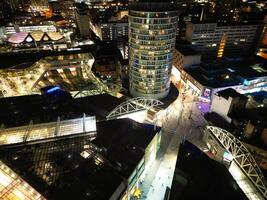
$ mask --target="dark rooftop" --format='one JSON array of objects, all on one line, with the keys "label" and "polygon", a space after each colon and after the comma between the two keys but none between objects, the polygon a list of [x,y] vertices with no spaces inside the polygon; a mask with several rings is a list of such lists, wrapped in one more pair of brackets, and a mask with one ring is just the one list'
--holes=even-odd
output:
[{"label": "dark rooftop", "polygon": [[256,133],[252,135],[252,137],[248,139],[244,138],[241,139],[245,141],[245,142],[258,147],[259,148],[263,148],[261,149],[267,150],[267,146],[262,140],[260,136],[261,135],[261,131],[265,128],[267,128],[267,117],[266,112],[267,114],[267,108],[265,107],[257,107],[259,108],[247,109],[243,109],[235,112],[231,112],[231,113],[227,115],[234,120],[242,124],[247,122],[250,121],[250,123],[256,127],[255,131]]},{"label": "dark rooftop", "polygon": [[145,149],[158,130],[151,125],[143,124],[138,123],[129,119],[120,119],[107,121],[97,123],[97,139],[90,141],[91,138],[85,135],[71,138],[62,138],[61,140],[49,141],[37,144],[29,144],[10,146],[12,147],[1,148],[0,159],[39,192],[48,199],[73,199],[104,200],[109,199],[117,191],[117,198],[123,193],[126,188],[124,180],[128,179],[133,170],[143,158]]},{"label": "dark rooftop", "polygon": [[125,119],[106,121],[97,124],[97,131],[98,137],[92,142],[97,146],[106,150],[106,157],[110,160],[120,164],[122,167],[120,172],[126,177],[130,176],[136,166],[136,160],[140,160],[144,155],[145,150],[148,145],[151,141],[155,135],[159,128],[154,129],[154,126],[146,124],[141,124],[133,121],[129,119],[125,118]]},{"label": "dark rooftop", "polygon": [[96,116],[98,120],[103,119],[117,106],[124,101],[122,100],[106,94],[102,94],[100,95],[91,96],[80,98],[64,98],[59,101],[49,101],[42,95],[34,95],[13,97],[3,98],[0,99],[0,124],[4,124],[5,126],[9,127],[28,124],[30,120],[33,120],[33,123],[47,122],[56,120],[59,115],[63,119],[67,119],[72,118],[81,117],[84,112],[87,115],[92,115]]},{"label": "dark rooftop", "polygon": [[220,61],[209,63],[204,63],[204,62],[199,65],[192,66],[189,68],[185,69],[186,72],[203,85],[214,88],[223,87],[242,84],[246,81],[252,80],[258,78],[267,76],[267,65],[265,61],[261,59],[257,59],[256,57],[252,57],[247,59],[243,58],[237,59],[232,59],[226,58]]},{"label": "dark rooftop", "polygon": [[218,114],[214,112],[208,112],[204,114],[204,117],[207,122],[208,120],[208,123],[212,123],[212,125],[222,128],[230,132],[234,131],[233,130],[233,128],[230,123],[229,123],[222,117]]},{"label": "dark rooftop", "polygon": [[267,99],[267,91],[259,91],[261,92],[257,92],[246,94],[248,96],[252,96],[254,100],[261,103],[266,99]]},{"label": "dark rooftop", "polygon": [[197,67],[193,68],[192,66],[192,68],[188,68],[184,69],[185,71],[201,84],[208,87],[216,88],[225,87],[233,85],[238,85],[243,83],[241,81],[237,79],[237,77],[233,74],[224,70],[224,72],[223,72],[219,70],[217,71],[212,69],[211,71],[206,71],[208,72],[203,71],[203,68]]},{"label": "dark rooftop", "polygon": [[177,7],[175,3],[174,5],[174,2],[170,0],[141,0],[137,1],[130,1],[129,4],[129,9],[132,10],[143,11],[147,12],[151,11],[156,12],[156,11],[160,12],[169,11],[177,11]]},{"label": "dark rooftop", "polygon": [[250,120],[252,124],[256,125],[260,127],[264,127],[267,128],[267,117],[266,112],[267,114],[267,108],[265,107],[256,107],[258,108],[246,109],[238,110],[238,112],[233,112],[229,114],[229,118],[230,117],[239,121],[246,121]]},{"label": "dark rooftop", "polygon": [[246,200],[247,198],[229,172],[226,167],[219,163],[211,159],[195,146],[189,142],[185,141],[180,147],[178,157],[176,164],[174,176],[172,184],[170,196],[169,200],[193,200],[197,199],[214,200],[214,199],[219,200],[231,199],[240,200]]},{"label": "dark rooftop", "polygon": [[97,48],[96,47],[95,55],[96,56],[94,56],[96,60],[100,57],[108,56],[112,56],[117,58],[122,59],[121,56],[121,54],[119,50],[114,44],[115,43],[109,42],[100,42]]},{"label": "dark rooftop", "polygon": [[93,112],[95,116],[96,115],[98,119],[105,119],[108,114],[120,104],[124,102],[125,100],[118,98],[112,96],[107,94],[100,94],[102,95],[97,95],[80,98],[78,98],[74,100],[76,105],[80,107],[81,109],[86,111],[87,112]]},{"label": "dark rooftop", "polygon": [[239,97],[241,99],[246,99],[248,98],[244,95],[239,93],[235,90],[231,88],[227,88],[229,89],[222,90],[216,93],[218,94],[218,95],[226,99],[228,99],[230,97]]},{"label": "dark rooftop", "polygon": [[234,69],[236,74],[237,74],[243,78],[248,79],[267,76],[267,70],[266,66],[238,66],[240,67],[235,67]]},{"label": "dark rooftop", "polygon": [[186,56],[199,55],[200,55],[200,53],[190,47],[184,46],[182,46],[176,43],[176,48],[175,46],[176,50],[177,50],[181,53]]}]

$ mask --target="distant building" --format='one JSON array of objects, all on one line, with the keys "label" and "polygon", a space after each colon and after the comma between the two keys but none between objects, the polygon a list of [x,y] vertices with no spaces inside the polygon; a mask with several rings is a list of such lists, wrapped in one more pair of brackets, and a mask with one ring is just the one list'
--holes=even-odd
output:
[{"label": "distant building", "polygon": [[[30,5],[34,8],[40,8],[38,9],[43,8],[41,9],[46,8],[50,7],[49,6],[49,3],[52,2],[57,2],[57,0],[30,0]],[[23,0],[21,1],[22,5],[24,3]]]},{"label": "distant building", "polygon": [[215,10],[217,18],[217,22],[221,24],[228,24],[236,20],[234,17],[236,12],[236,8],[238,8],[239,1],[235,0],[215,0],[216,6],[215,5]]},{"label": "distant building", "polygon": [[127,60],[129,57],[129,47],[128,36],[129,35],[125,36],[117,40],[117,47],[120,51],[123,58],[123,59]]},{"label": "distant building", "polygon": [[53,25],[42,25],[38,24],[40,25],[24,26],[17,25],[11,26],[7,26],[4,28],[7,35],[12,34],[19,32],[27,32],[38,31],[49,32],[53,32],[57,31],[56,27]]},{"label": "distant building", "polygon": [[256,44],[259,36],[258,31],[263,27],[260,25],[228,25],[219,25],[216,23],[188,23],[186,27],[186,40],[190,42],[193,48],[204,54],[208,54],[212,52],[217,56],[218,52],[224,55],[230,54],[243,55],[249,51],[250,51],[252,47]]},{"label": "distant building", "polygon": [[47,46],[48,43],[52,44],[52,42],[56,42],[64,40],[63,34],[62,36],[61,33],[57,32],[53,32],[33,31],[29,32],[31,33],[23,32],[18,32],[13,34],[9,37],[8,42],[15,45],[21,45],[25,44],[25,43],[29,45],[32,43],[34,43],[33,45],[37,46],[38,43],[40,45],[45,42]]},{"label": "distant building", "polygon": [[228,117],[228,114],[232,112],[237,110],[244,109],[246,105],[247,101],[247,97],[241,94],[240,94],[235,90],[231,88],[228,89],[224,90],[223,90],[216,93],[213,97],[211,105],[211,112],[214,112],[218,114],[230,123],[231,122],[231,118]]},{"label": "distant building", "polygon": [[112,0],[106,1],[108,0],[100,0],[92,1],[90,0],[90,2],[88,5],[89,8],[95,11],[96,11],[97,15],[97,17],[96,17],[99,23],[107,23],[111,21],[115,21],[120,20],[126,15],[128,15],[128,1],[120,1],[116,2]]},{"label": "distant building", "polygon": [[107,45],[100,46],[100,47],[96,52],[94,56],[95,60],[94,64],[93,66],[96,73],[101,79],[102,80],[108,83],[120,83],[121,81],[121,66],[120,61],[122,56],[121,55],[120,51],[115,46],[111,44],[107,44]]},{"label": "distant building", "polygon": [[170,77],[172,66],[175,43],[177,23],[178,19],[175,5],[169,1],[163,0],[154,2],[146,1],[131,2],[129,6],[129,53],[129,72],[130,92],[132,96],[140,96],[161,99],[168,95],[170,87]]},{"label": "distant building", "polygon": [[100,28],[101,26],[102,36],[103,40],[116,40],[122,38],[124,36],[128,36],[128,22],[110,22],[108,23],[101,23]]},{"label": "distant building", "polygon": [[76,8],[75,11],[75,15],[76,21],[78,28],[80,36],[80,37],[85,38],[89,38],[91,37],[90,20],[91,20],[90,18],[89,9],[87,5],[83,2],[79,3],[75,3]]},{"label": "distant building", "polygon": [[48,0],[49,9],[50,9],[53,15],[56,15],[61,13],[61,6],[59,1],[57,0]]}]

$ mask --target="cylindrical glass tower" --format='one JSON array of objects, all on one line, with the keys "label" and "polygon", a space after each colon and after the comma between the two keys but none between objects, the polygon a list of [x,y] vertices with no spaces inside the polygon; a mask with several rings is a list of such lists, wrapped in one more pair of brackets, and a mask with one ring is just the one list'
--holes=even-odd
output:
[{"label": "cylindrical glass tower", "polygon": [[130,69],[129,71],[130,91],[131,95],[135,97],[139,96],[160,99],[168,95],[170,84],[170,77],[173,58],[173,54],[175,46],[177,23],[178,19],[176,7],[167,0],[141,0],[129,2],[129,65]]}]

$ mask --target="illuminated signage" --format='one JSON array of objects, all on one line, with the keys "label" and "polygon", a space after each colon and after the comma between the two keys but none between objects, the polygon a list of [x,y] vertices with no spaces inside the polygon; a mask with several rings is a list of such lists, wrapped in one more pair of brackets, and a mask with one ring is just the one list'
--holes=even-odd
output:
[{"label": "illuminated signage", "polygon": [[47,90],[46,93],[51,93],[55,91],[60,90],[60,87],[56,86],[52,88]]},{"label": "illuminated signage", "polygon": [[233,158],[232,154],[228,153],[229,152],[224,152],[223,156],[224,160],[231,162],[233,159]]}]

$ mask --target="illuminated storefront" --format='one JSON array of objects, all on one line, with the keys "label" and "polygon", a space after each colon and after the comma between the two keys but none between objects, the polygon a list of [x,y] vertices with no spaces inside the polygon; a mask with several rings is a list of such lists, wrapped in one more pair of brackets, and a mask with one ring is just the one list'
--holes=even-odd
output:
[{"label": "illuminated storefront", "polygon": [[150,143],[145,150],[145,154],[144,156],[139,163],[128,179],[128,188],[124,195],[123,194],[122,200],[127,200],[132,198],[130,197],[135,197],[139,198],[141,195],[140,185],[142,182],[144,178],[146,173],[148,172],[156,158],[158,151],[160,147],[161,139],[161,132],[159,131],[154,137]]}]

